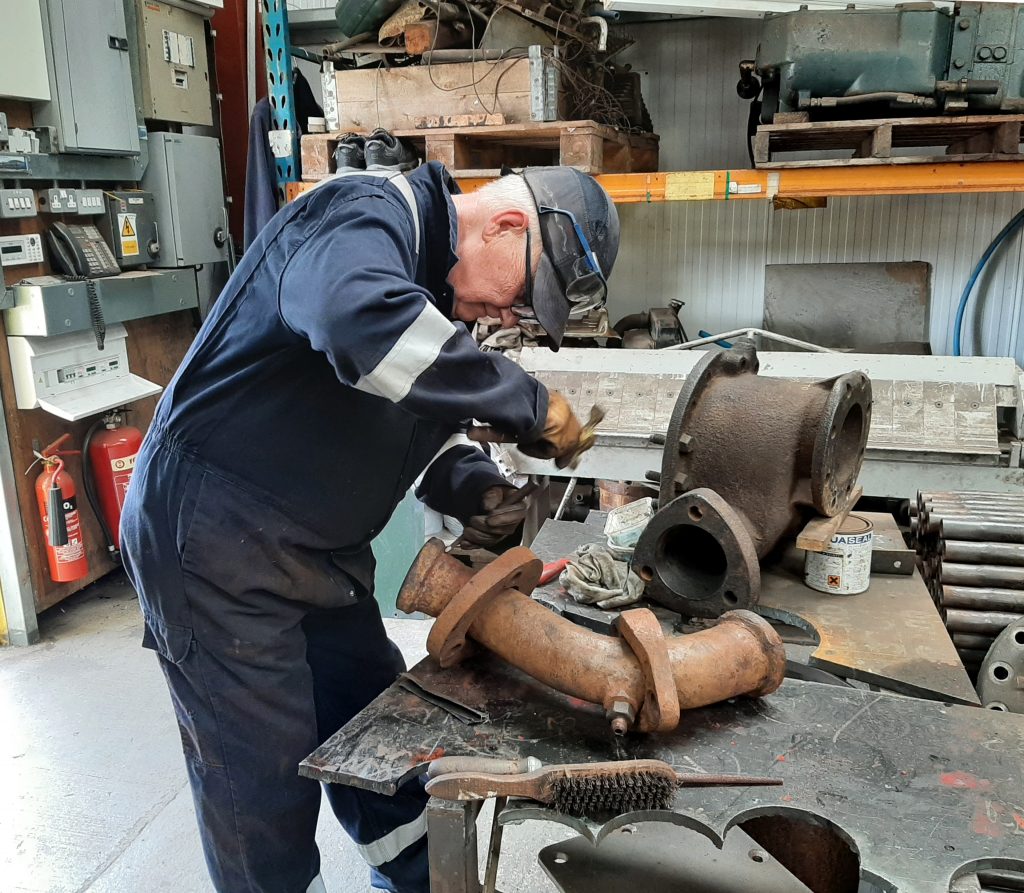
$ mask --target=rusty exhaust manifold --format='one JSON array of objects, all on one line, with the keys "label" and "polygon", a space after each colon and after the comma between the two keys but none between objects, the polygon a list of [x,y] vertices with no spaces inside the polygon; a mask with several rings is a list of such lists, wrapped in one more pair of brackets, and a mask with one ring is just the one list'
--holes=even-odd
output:
[{"label": "rusty exhaust manifold", "polygon": [[664,444],[661,472],[649,472],[647,478],[659,484],[659,510],[640,537],[633,555],[633,568],[646,583],[644,596],[686,616],[714,617],[729,609],[754,607],[760,592],[760,561],[812,514],[835,516],[847,506],[862,465],[870,424],[871,383],[864,373],[853,372],[823,381],[803,381],[758,375],[759,361],[754,346],[741,342],[731,349],[709,351],[686,377],[665,434],[651,434],[651,443]]},{"label": "rusty exhaust manifold", "polygon": [[512,665],[562,693],[603,706],[616,734],[624,734],[634,723],[640,731],[668,731],[678,726],[681,710],[695,708],[740,695],[761,696],[777,689],[785,676],[785,653],[780,637],[766,620],[745,610],[726,613],[712,629],[666,639],[654,614],[645,608],[624,611],[617,622],[621,638],[600,635],[564,619],[528,597],[538,582],[543,564],[527,547],[514,548],[476,573],[445,552],[443,543],[435,539],[425,544],[405,579],[397,604],[406,613],[421,612],[437,618],[427,639],[428,652],[444,667],[455,665],[473,652],[473,639]]}]

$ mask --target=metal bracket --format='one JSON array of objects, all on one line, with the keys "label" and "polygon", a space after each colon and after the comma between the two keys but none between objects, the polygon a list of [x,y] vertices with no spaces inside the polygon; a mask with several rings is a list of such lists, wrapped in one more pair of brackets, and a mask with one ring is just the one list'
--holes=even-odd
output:
[{"label": "metal bracket", "polygon": [[558,120],[558,99],[560,84],[559,72],[553,60],[558,57],[557,47],[553,49],[553,55],[547,55],[552,51],[539,45],[531,45],[528,49],[531,91],[531,120],[540,122]]}]

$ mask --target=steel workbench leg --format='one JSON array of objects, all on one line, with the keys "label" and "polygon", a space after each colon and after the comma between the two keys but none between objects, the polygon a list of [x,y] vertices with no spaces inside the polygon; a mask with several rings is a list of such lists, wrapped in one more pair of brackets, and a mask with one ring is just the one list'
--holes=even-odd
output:
[{"label": "steel workbench leg", "polygon": [[427,806],[427,821],[429,870],[431,893],[480,893],[476,823],[481,803],[472,801],[454,802],[431,798]]}]

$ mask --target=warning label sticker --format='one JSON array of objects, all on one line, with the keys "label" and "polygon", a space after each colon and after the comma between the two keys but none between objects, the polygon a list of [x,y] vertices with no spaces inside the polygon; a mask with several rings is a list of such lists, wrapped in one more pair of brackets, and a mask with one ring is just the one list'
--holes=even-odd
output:
[{"label": "warning label sticker", "polygon": [[137,215],[132,213],[117,214],[121,252],[122,256],[139,256],[139,246],[136,221]]},{"label": "warning label sticker", "polygon": [[130,482],[138,454],[133,455],[110,460],[111,469],[118,508],[123,508],[128,486]]}]

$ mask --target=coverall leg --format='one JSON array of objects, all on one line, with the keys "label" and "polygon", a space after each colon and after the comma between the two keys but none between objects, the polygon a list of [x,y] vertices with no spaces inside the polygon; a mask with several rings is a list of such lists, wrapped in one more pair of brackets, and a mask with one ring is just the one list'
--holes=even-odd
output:
[{"label": "coverall leg", "polygon": [[[271,506],[262,508],[205,469],[162,448],[154,450],[130,488],[121,531],[127,569],[138,590],[147,625],[146,644],[157,650],[177,717],[206,860],[216,889],[222,893],[305,893],[319,874],[320,857],[314,839],[322,792],[317,782],[297,776],[298,763],[389,685],[404,667],[399,652],[387,638],[376,602],[368,595],[345,607],[315,609],[296,594],[261,589],[274,574],[262,562],[282,564],[274,540],[286,551],[292,532]],[[428,893],[425,841],[425,795],[416,781],[391,798],[329,785],[328,797],[337,816],[371,865],[373,885],[395,893]],[[138,504],[167,506],[166,512],[138,511]]]}]

